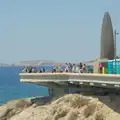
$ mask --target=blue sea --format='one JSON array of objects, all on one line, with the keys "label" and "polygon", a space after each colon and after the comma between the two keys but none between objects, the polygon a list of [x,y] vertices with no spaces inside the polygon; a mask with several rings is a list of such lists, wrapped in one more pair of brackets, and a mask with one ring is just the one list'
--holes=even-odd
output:
[{"label": "blue sea", "polygon": [[20,82],[20,78],[19,74],[23,68],[19,67],[0,67],[0,104],[2,104],[6,103],[10,100],[22,98],[24,98],[36,96],[48,96],[48,88],[43,86],[35,85],[26,83],[22,83]]}]

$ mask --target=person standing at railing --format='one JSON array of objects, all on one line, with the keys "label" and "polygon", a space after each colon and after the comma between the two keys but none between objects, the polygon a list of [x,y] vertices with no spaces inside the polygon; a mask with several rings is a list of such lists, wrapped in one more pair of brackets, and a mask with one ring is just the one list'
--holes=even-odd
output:
[{"label": "person standing at railing", "polygon": [[103,66],[101,62],[99,65],[99,72],[102,73],[102,70]]},{"label": "person standing at railing", "polygon": [[44,66],[42,72],[45,73],[45,69]]},{"label": "person standing at railing", "polygon": [[83,73],[86,73],[87,72],[86,68],[86,64],[83,64],[82,70],[83,68]]},{"label": "person standing at railing", "polygon": [[79,73],[83,73],[83,65],[80,61],[80,64]]},{"label": "person standing at railing", "polygon": [[69,72],[69,68],[67,62],[65,65],[65,72]]}]

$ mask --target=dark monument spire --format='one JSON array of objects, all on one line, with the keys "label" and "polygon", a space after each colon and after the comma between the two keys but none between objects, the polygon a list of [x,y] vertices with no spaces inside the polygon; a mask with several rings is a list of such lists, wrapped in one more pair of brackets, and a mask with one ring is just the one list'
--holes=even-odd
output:
[{"label": "dark monument spire", "polygon": [[102,26],[101,37],[101,49],[100,58],[103,59],[105,58],[110,59],[114,59],[114,40],[113,31],[112,24],[110,16],[108,12],[107,11],[104,15]]}]

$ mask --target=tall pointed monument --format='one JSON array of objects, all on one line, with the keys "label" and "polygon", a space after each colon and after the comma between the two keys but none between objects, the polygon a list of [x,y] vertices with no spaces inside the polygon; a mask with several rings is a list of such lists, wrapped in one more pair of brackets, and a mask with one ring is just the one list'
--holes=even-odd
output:
[{"label": "tall pointed monument", "polygon": [[114,59],[114,38],[112,24],[110,16],[108,12],[107,11],[104,15],[102,26],[101,35],[101,48],[100,59],[110,59],[108,60]]}]

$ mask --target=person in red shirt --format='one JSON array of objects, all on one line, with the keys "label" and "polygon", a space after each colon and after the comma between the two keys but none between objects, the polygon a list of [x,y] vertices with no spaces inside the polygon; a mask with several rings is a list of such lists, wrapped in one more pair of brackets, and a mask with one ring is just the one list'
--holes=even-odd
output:
[{"label": "person in red shirt", "polygon": [[102,70],[103,66],[100,62],[99,67],[100,73],[102,73]]}]

